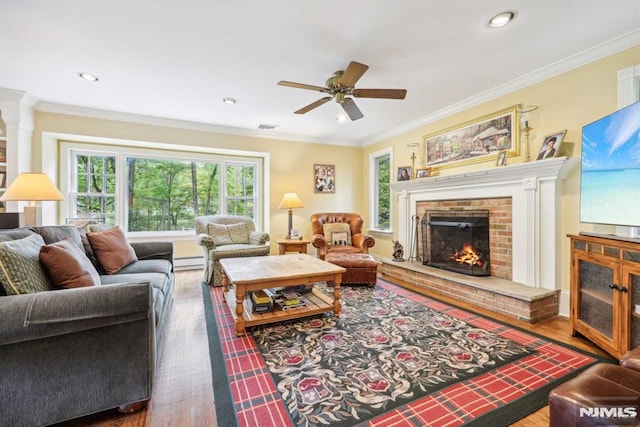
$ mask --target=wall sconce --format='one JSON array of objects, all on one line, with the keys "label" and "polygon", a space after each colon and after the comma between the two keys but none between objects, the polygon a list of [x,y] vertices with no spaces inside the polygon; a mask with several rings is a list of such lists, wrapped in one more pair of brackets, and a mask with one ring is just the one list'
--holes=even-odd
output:
[{"label": "wall sconce", "polygon": [[285,239],[291,239],[292,222],[292,218],[293,208],[300,208],[304,207],[296,192],[291,193],[285,193],[280,203],[279,208],[282,209],[288,209],[288,231]]},{"label": "wall sconce", "polygon": [[536,105],[531,105],[522,107],[518,110],[521,130],[524,134],[525,138],[525,162],[529,162],[531,160],[530,151],[530,132],[534,129],[534,125],[537,120],[537,113],[533,113],[540,108]]},{"label": "wall sconce", "polygon": [[63,196],[47,175],[43,173],[20,173],[0,198],[0,201],[29,201],[30,205],[24,207],[24,226],[39,226],[40,218],[36,201],[59,201],[64,200]]},{"label": "wall sconce", "polygon": [[412,163],[411,175],[411,179],[415,179],[415,161],[417,158],[418,149],[419,145],[418,143],[409,143],[407,145]]}]

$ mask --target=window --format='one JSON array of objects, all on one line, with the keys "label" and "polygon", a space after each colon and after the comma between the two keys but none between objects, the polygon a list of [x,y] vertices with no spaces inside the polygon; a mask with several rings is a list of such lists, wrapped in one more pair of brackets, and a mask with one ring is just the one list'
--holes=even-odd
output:
[{"label": "window", "polygon": [[390,189],[391,177],[391,166],[392,162],[390,148],[370,155],[371,195],[372,193],[371,207],[372,228],[381,231],[391,231],[391,193]]},{"label": "window", "polygon": [[156,150],[127,149],[123,147],[99,147],[105,150],[91,150],[74,147],[67,147],[68,162],[72,166],[68,184],[69,202],[67,217],[93,218],[108,225],[118,224],[128,232],[181,232],[194,229],[194,217],[202,215],[226,214],[247,216],[259,220],[262,216],[258,208],[262,206],[261,191],[255,191],[260,187],[261,159],[216,155],[207,155],[191,153],[168,153]]},{"label": "window", "polygon": [[243,164],[231,164],[226,166],[227,183],[226,188],[227,214],[246,216],[254,218],[254,172],[255,168],[251,165]]},{"label": "window", "polygon": [[116,171],[115,156],[107,154],[100,155],[86,154],[78,154],[74,157],[72,202],[74,206],[74,217],[90,217],[107,224],[115,224],[116,195]]},{"label": "window", "polygon": [[126,157],[126,181],[127,189],[126,218],[129,232],[146,231],[166,231],[187,230],[193,228],[195,216],[217,214],[220,206],[219,187],[219,172],[220,164],[216,162],[203,162],[133,157]]}]

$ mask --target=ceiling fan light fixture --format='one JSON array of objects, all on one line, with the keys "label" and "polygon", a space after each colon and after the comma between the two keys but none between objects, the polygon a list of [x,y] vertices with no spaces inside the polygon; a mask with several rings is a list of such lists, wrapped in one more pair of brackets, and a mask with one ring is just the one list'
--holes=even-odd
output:
[{"label": "ceiling fan light fixture", "polygon": [[489,21],[489,26],[493,28],[497,28],[505,26],[513,20],[515,16],[515,12],[508,11],[507,12],[503,12],[493,17]]},{"label": "ceiling fan light fixture", "polygon": [[234,98],[230,97],[224,97],[221,101],[227,104],[237,104],[238,102],[238,100]]},{"label": "ceiling fan light fixture", "polygon": [[339,122],[344,122],[348,120],[348,118],[346,114],[339,114],[336,119]]},{"label": "ceiling fan light fixture", "polygon": [[85,80],[93,82],[97,82],[99,79],[98,77],[91,73],[85,72],[78,72],[78,76]]}]

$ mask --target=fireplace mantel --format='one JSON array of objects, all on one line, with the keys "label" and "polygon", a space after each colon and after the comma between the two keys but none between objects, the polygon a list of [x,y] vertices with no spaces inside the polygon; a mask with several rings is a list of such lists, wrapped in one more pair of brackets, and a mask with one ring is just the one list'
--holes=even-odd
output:
[{"label": "fireplace mantel", "polygon": [[512,281],[534,287],[555,290],[561,289],[561,220],[562,216],[561,195],[561,183],[571,170],[579,162],[577,158],[560,157],[551,159],[491,168],[491,169],[391,183],[391,187],[398,198],[398,207],[397,214],[398,232],[397,237],[405,248],[409,248],[411,239],[411,218],[415,215],[422,216],[423,212],[416,212],[416,203],[420,201],[493,198],[498,197],[510,197],[512,201],[513,236]]}]

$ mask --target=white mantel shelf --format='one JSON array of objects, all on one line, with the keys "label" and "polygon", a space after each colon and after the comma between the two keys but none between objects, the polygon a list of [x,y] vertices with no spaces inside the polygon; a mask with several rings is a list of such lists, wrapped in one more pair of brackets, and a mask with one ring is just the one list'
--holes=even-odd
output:
[{"label": "white mantel shelf", "polygon": [[412,218],[416,215],[422,216],[424,212],[416,212],[416,203],[422,201],[429,201],[510,197],[512,201],[512,280],[536,288],[551,290],[561,289],[561,226],[562,220],[561,183],[579,162],[579,158],[567,157],[550,159],[490,168],[490,169],[397,182],[390,184],[398,199],[396,216],[398,225],[397,239],[406,247],[410,247]]},{"label": "white mantel shelf", "polygon": [[391,188],[397,192],[422,190],[426,188],[433,189],[462,186],[466,188],[490,185],[494,183],[500,183],[538,179],[564,179],[568,173],[578,162],[577,158],[560,157],[551,159],[516,164],[463,173],[410,180],[391,183]]}]

